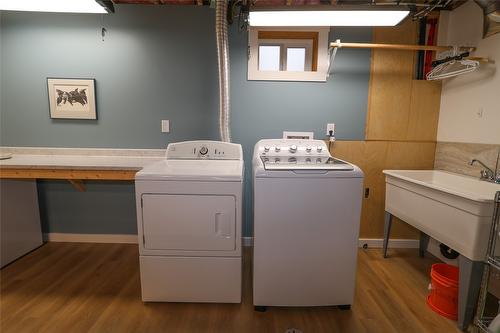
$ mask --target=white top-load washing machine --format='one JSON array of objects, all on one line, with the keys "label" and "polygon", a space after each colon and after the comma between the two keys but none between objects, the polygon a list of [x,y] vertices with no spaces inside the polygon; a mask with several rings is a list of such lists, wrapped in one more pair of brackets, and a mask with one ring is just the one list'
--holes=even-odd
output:
[{"label": "white top-load washing machine", "polygon": [[255,147],[253,159],[254,195],[254,227],[253,300],[257,310],[263,310],[267,306],[318,306],[339,305],[348,309],[353,302],[356,274],[357,254],[363,180],[363,173],[357,166],[331,157],[325,142],[318,140],[277,140],[260,140]]},{"label": "white top-load washing machine", "polygon": [[214,141],[189,141],[169,144],[167,148],[165,159],[142,169],[135,177],[142,297],[143,301],[196,302],[213,302],[241,303],[242,257],[241,247],[243,174],[244,170],[241,145]]}]

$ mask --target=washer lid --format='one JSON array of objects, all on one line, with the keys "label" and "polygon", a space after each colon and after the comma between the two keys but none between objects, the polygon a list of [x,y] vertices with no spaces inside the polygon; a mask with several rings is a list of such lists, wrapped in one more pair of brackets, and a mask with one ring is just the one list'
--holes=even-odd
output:
[{"label": "washer lid", "polygon": [[306,162],[310,166],[305,165],[301,166],[294,166],[294,163],[279,163],[281,162],[266,165],[266,158],[255,157],[253,161],[253,173],[255,178],[363,178],[364,176],[362,170],[354,164],[338,159],[328,158],[327,167],[318,162],[316,168],[316,163]]},{"label": "washer lid", "polygon": [[335,159],[331,157],[303,156],[280,156],[274,157],[260,156],[266,170],[342,170],[351,171],[355,168],[350,164],[341,160]]},{"label": "washer lid", "polygon": [[239,160],[163,160],[152,164],[148,165],[136,174],[135,179],[138,180],[176,180],[199,181],[243,181],[243,161]]}]

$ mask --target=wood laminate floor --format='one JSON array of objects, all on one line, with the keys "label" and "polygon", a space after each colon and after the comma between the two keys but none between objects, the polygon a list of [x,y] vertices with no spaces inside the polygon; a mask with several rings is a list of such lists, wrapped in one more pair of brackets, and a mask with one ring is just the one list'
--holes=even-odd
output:
[{"label": "wood laminate floor", "polygon": [[0,311],[1,333],[45,332],[197,332],[271,332],[281,333],[293,328],[298,329],[305,333],[336,332],[441,332],[458,332],[453,321],[446,319],[431,311],[425,302],[432,258],[419,259],[417,250],[390,250],[390,258],[384,260],[379,249],[359,250],[356,298],[351,311],[343,311],[334,307],[308,308],[268,308],[266,313],[254,312],[252,302],[251,279],[251,250],[245,249],[243,304],[206,304],[146,303],[141,302],[137,245],[112,244],[49,243],[1,270]]}]

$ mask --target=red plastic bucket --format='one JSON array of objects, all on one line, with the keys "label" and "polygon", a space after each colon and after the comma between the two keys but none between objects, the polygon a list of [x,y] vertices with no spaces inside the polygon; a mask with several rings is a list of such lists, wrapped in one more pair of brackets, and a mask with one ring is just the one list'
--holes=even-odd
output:
[{"label": "red plastic bucket", "polygon": [[458,267],[441,263],[433,264],[431,270],[431,291],[427,298],[427,303],[431,309],[441,315],[450,319],[457,320],[458,306],[458,289],[459,271]]}]

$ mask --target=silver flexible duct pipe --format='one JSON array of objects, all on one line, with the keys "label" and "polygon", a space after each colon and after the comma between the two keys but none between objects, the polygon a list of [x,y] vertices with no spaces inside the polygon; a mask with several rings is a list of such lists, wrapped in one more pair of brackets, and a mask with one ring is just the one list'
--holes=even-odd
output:
[{"label": "silver flexible duct pipe", "polygon": [[216,0],[216,35],[218,59],[219,87],[219,99],[220,103],[219,120],[219,128],[221,141],[227,142],[231,142],[230,123],[230,106],[229,77],[230,73],[229,58],[229,53],[228,30],[227,16],[228,0]]},{"label": "silver flexible duct pipe", "polygon": [[474,0],[483,10],[484,15],[483,24],[483,38],[485,38],[500,32],[500,2],[495,0]]}]

